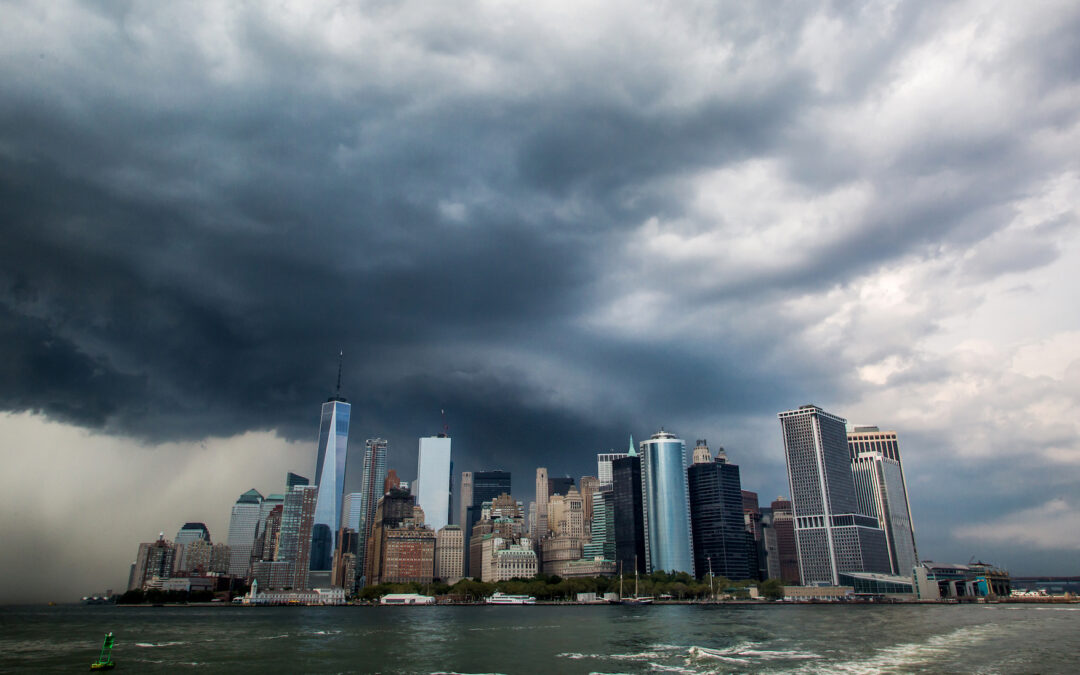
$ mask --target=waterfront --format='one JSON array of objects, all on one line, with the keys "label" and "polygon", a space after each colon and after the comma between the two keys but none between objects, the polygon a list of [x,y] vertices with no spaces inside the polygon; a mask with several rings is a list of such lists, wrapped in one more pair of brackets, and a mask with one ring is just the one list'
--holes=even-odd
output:
[{"label": "waterfront", "polygon": [[112,630],[116,636],[114,655],[119,670],[131,672],[173,672],[190,669],[206,672],[405,673],[810,673],[1074,673],[1080,645],[1080,607],[1000,605],[871,606],[619,606],[278,608],[117,607],[113,606],[9,607],[0,609],[0,671],[66,672],[85,669],[96,655],[103,633]]}]

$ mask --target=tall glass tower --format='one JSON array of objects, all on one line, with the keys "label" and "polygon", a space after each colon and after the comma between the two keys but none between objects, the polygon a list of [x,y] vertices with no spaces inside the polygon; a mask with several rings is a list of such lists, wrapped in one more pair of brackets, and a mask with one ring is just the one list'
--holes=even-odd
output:
[{"label": "tall glass tower", "polygon": [[693,575],[695,571],[691,535],[685,442],[674,435],[662,430],[640,444],[645,550],[647,571],[682,571]]},{"label": "tall glass tower", "polygon": [[317,492],[311,550],[310,567],[312,571],[331,571],[336,536],[340,525],[351,406],[344,398],[335,395],[323,404],[318,442],[318,448],[315,484]]},{"label": "tall glass tower", "polygon": [[425,524],[436,531],[448,524],[451,500],[451,438],[445,434],[432,437],[423,437],[419,439],[417,477],[413,491],[416,496],[416,504],[423,509],[425,516]]},{"label": "tall glass tower", "polygon": [[905,478],[895,431],[880,431],[876,426],[862,427],[858,426],[848,433],[848,442],[859,510],[862,514],[877,517],[886,535],[893,575],[908,576],[918,560]]}]

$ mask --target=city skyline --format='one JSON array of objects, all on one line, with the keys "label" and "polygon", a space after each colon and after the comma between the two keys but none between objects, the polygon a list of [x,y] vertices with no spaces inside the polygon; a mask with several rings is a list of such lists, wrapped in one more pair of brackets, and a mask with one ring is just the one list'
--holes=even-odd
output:
[{"label": "city skyline", "polygon": [[597,474],[596,457],[664,429],[723,446],[763,505],[789,492],[775,414],[811,402],[850,421],[899,433],[918,555],[947,561],[988,560],[1020,573],[1075,574],[1080,501],[1080,316],[1072,309],[1080,275],[1080,112],[1071,47],[1080,31],[1080,7],[1062,1],[1029,7],[955,2],[860,6],[816,1],[774,8],[740,4],[398,6],[383,13],[365,5],[118,5],[58,0],[48,8],[17,0],[0,7],[0,192],[0,345],[7,357],[0,380],[0,462],[12,482],[0,495],[2,602],[72,598],[119,586],[137,543],[200,521],[223,543],[232,506],[247,489],[275,495],[287,470],[316,481],[319,404],[341,393],[352,406],[349,455],[364,455],[363,439],[386,439],[385,467],[412,482],[419,437],[452,436],[455,490],[461,471],[507,470],[526,506],[537,466],[578,479]]}]

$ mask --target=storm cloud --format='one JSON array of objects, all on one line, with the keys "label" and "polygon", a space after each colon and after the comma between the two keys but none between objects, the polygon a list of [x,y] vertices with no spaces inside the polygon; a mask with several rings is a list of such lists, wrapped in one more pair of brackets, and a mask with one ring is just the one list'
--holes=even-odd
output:
[{"label": "storm cloud", "polygon": [[[13,462],[30,425],[70,439],[74,427],[89,430],[97,453],[108,438],[133,456],[150,453],[164,480],[184,481],[181,493],[219,509],[208,516],[179,497],[147,513],[142,541],[200,515],[223,540],[229,503],[250,486],[253,438],[269,446],[258,476],[311,470],[318,404],[334,391],[338,351],[345,352],[342,391],[354,405],[353,442],[379,435],[391,441],[391,465],[410,478],[417,436],[438,432],[446,409],[458,469],[512,469],[518,498],[531,500],[534,467],[578,476],[595,472],[594,454],[664,427],[723,446],[764,501],[787,491],[775,412],[812,401],[854,421],[899,431],[922,555],[942,559],[981,555],[1023,572],[1076,572],[1067,546],[1039,534],[1020,542],[984,533],[1074,521],[1080,481],[1078,426],[1080,216],[1080,9],[1073,3],[810,3],[770,6],[708,3],[645,7],[606,3],[411,3],[149,4],[8,2],[0,10],[0,404],[4,462],[31,472],[26,490],[51,496],[67,483],[48,479],[85,449]],[[2,528],[34,550],[32,533],[58,540],[80,524],[27,512]],[[239,472],[228,482],[177,469],[207,445],[221,449],[212,464]],[[133,505],[146,476],[120,464],[113,498]],[[121,568],[140,538],[94,549]],[[88,515],[109,510],[90,500]]]}]

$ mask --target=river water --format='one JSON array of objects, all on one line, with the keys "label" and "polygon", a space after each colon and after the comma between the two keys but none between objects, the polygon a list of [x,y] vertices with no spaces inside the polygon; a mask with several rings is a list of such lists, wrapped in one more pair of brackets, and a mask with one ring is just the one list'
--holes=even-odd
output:
[{"label": "river water", "polygon": [[902,606],[842,605],[764,606],[549,606],[253,608],[231,607],[0,607],[0,671],[83,672],[96,657],[104,632],[115,632],[118,672],[339,673],[782,673],[1080,673],[1080,605],[1033,605]]}]

